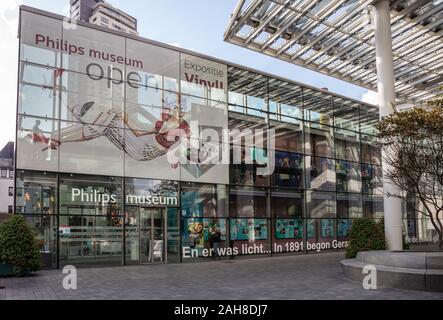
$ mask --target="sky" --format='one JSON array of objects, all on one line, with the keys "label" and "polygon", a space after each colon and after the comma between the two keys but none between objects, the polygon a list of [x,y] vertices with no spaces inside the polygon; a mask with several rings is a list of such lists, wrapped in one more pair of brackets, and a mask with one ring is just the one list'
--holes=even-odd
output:
[{"label": "sky", "polygon": [[[223,41],[223,35],[231,14],[238,0],[106,0],[111,4],[137,18],[139,23],[139,34],[143,37],[184,48],[280,76],[320,88],[327,88],[332,92],[376,105],[376,93],[353,85],[256,52],[227,43]],[[0,95],[3,101],[0,105],[3,109],[0,118],[0,148],[9,141],[15,141],[15,118],[17,94],[17,66],[18,44],[17,34],[18,26],[18,7],[23,4],[59,14],[69,15],[69,0],[0,0]]]}]

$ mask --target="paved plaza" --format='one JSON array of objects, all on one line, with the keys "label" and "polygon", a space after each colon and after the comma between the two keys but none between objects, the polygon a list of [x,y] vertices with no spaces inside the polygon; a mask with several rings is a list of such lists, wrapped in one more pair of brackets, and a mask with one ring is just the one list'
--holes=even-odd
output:
[{"label": "paved plaza", "polygon": [[62,284],[63,275],[61,270],[40,271],[36,276],[24,278],[0,278],[0,285],[7,287],[0,290],[0,300],[21,299],[144,299],[195,299],[199,300],[216,299],[230,300],[243,299],[370,299],[443,299],[443,293],[419,292],[384,288],[376,290],[364,290],[361,284],[345,278],[338,261],[344,258],[344,253],[324,253],[318,254],[252,259],[237,259],[230,261],[216,261],[184,264],[150,265],[123,267],[78,269],[78,290],[64,290]]}]

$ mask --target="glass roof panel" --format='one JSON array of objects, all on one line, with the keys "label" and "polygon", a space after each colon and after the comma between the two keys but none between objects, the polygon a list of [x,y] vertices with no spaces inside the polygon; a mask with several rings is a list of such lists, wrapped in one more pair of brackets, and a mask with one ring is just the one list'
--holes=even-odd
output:
[{"label": "glass roof panel", "polygon": [[[376,90],[374,31],[370,23],[368,6],[373,4],[374,0],[264,0],[249,0],[244,3],[239,11],[232,15],[229,27],[225,34],[226,41],[261,52],[270,48],[274,49],[275,56],[287,60],[287,53],[292,57],[292,62],[338,78],[372,90]],[[417,93],[425,93],[418,97],[435,96],[435,87],[442,84],[440,63],[443,59],[443,0],[417,1],[391,0],[391,18],[396,85],[400,100],[414,102]],[[246,38],[254,31],[254,38]]]}]

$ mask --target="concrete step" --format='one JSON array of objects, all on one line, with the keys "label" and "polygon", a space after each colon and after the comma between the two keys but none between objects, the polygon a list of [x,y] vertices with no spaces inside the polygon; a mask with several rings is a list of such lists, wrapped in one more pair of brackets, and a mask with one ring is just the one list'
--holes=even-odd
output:
[{"label": "concrete step", "polygon": [[[349,278],[362,283],[364,277],[368,275],[362,273],[363,269],[366,265],[372,265],[376,268],[377,274],[377,287],[386,287],[411,290],[443,292],[443,269],[408,268],[393,266],[389,266],[359,261],[358,259],[348,259],[340,261],[344,273]],[[412,262],[411,265],[415,265]],[[377,259],[372,259],[373,261]]]}]

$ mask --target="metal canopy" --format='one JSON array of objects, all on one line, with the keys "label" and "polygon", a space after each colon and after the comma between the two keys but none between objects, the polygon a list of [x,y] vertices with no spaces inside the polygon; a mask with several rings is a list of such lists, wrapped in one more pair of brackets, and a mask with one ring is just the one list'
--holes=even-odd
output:
[{"label": "metal canopy", "polygon": [[[225,41],[254,50],[369,89],[377,92],[377,79],[374,32],[371,20],[371,7],[375,0],[239,0],[224,36]],[[396,96],[400,101],[418,103],[431,99],[443,92],[443,0],[391,0],[391,18]]]}]

